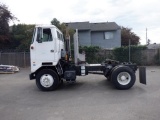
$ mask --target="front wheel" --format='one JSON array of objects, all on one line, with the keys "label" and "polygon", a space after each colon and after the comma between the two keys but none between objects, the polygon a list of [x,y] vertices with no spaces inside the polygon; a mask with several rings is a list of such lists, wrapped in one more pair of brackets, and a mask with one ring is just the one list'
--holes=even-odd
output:
[{"label": "front wheel", "polygon": [[123,67],[118,67],[113,70],[111,77],[111,79],[114,85],[117,89],[119,89],[123,90],[131,88],[134,84],[136,79],[134,71],[130,68],[126,66],[121,66]]},{"label": "front wheel", "polygon": [[39,89],[43,91],[50,91],[54,90],[58,87],[59,83],[59,78],[57,74],[57,73],[52,70],[44,69],[45,70],[41,70],[37,75],[36,80],[36,84]]}]

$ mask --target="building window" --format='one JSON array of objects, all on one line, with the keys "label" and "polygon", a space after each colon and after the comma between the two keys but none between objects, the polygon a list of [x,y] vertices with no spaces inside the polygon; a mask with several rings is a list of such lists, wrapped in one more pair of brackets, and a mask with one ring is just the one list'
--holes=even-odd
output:
[{"label": "building window", "polygon": [[43,29],[43,37],[42,42],[46,42],[54,40],[52,38],[51,29],[45,29],[47,28]]},{"label": "building window", "polygon": [[113,39],[113,32],[104,32],[104,38],[107,39]]}]

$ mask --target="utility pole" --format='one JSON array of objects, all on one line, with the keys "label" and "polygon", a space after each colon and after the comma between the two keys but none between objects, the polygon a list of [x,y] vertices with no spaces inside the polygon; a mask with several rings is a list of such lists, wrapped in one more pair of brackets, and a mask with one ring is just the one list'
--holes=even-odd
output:
[{"label": "utility pole", "polygon": [[146,46],[148,43],[147,32],[147,27],[146,30]]}]

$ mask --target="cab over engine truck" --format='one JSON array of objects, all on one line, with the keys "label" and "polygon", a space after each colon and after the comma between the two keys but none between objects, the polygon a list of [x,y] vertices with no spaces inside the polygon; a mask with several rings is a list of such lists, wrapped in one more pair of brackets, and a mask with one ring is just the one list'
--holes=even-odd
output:
[{"label": "cab over engine truck", "polygon": [[[68,82],[75,82],[76,80],[76,76],[84,76],[90,74],[88,73],[100,74],[104,75],[107,79],[111,81],[115,87],[115,88],[123,90],[131,88],[134,84],[136,79],[135,73],[137,69],[138,68],[136,64],[128,63],[121,63],[117,61],[113,60],[105,60],[103,63],[99,64],[87,64],[84,62],[85,60],[85,55],[83,54],[79,54],[78,41],[78,31],[77,29],[74,35],[74,63],[70,61],[69,57],[71,52],[70,49],[70,45],[69,36],[66,37],[65,41],[64,41],[62,32],[56,27],[53,25],[37,25],[34,30],[32,41],[31,46],[30,44],[31,66],[31,74],[29,75],[30,79],[30,80],[35,79],[36,79],[36,84],[39,89],[43,91],[49,91],[57,89],[58,86],[63,83],[63,80],[66,80]],[[146,76],[145,67],[140,67],[139,70],[140,82],[144,84],[146,84]],[[83,61],[83,62],[79,62],[79,61]]]}]

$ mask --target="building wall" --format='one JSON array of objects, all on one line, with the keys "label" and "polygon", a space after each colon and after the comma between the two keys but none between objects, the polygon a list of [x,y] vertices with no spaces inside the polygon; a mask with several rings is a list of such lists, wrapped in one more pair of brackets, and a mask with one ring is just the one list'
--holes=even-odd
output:
[{"label": "building wall", "polygon": [[120,29],[116,31],[106,31],[109,32],[113,32],[113,39],[105,39],[104,34],[105,30],[103,33],[103,31],[97,32],[98,31],[94,32],[91,32],[91,45],[94,46],[100,46],[100,47],[105,49],[119,47],[121,46],[121,30]]},{"label": "building wall", "polygon": [[78,31],[79,41],[79,45],[82,46],[91,46],[91,33],[88,29],[88,32],[87,30],[85,31]]}]

